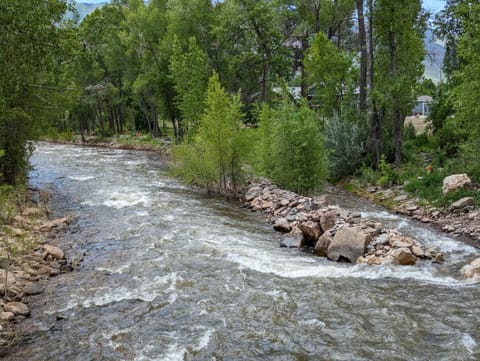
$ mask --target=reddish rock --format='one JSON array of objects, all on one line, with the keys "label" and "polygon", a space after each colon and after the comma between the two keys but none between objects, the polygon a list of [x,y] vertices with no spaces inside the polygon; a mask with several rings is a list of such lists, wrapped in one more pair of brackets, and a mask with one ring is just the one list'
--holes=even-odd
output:
[{"label": "reddish rock", "polygon": [[326,257],[327,255],[328,249],[333,239],[333,238],[332,234],[328,231],[326,231],[319,237],[315,245],[313,252],[316,255]]},{"label": "reddish rock", "polygon": [[327,231],[333,227],[337,218],[337,211],[335,210],[330,210],[320,216],[320,225],[323,232]]},{"label": "reddish rock", "polygon": [[317,241],[322,233],[322,232],[318,223],[311,221],[307,221],[299,224],[299,228],[302,232],[304,236],[305,241],[306,241],[310,244],[314,245]]},{"label": "reddish rock", "polygon": [[399,249],[395,249],[388,254],[385,259],[385,263],[389,264],[402,265],[413,265],[417,262],[415,257],[412,253],[409,248],[397,248]]}]

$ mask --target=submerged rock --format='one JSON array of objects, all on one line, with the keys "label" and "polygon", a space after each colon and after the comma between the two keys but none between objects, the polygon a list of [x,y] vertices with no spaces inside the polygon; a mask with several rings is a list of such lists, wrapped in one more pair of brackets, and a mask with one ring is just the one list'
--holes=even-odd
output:
[{"label": "submerged rock", "polygon": [[478,258],[474,260],[469,264],[465,266],[461,269],[461,272],[464,277],[468,279],[480,280],[480,258]]},{"label": "submerged rock", "polygon": [[301,233],[289,233],[291,234],[286,234],[282,236],[282,238],[280,242],[280,247],[285,248],[300,248],[302,247],[303,239],[303,234]]}]

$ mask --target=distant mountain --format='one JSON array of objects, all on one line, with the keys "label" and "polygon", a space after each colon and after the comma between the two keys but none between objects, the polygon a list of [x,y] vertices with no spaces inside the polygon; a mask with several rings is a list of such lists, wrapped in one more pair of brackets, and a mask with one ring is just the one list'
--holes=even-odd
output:
[{"label": "distant mountain", "polygon": [[442,71],[443,63],[445,55],[445,49],[442,43],[435,38],[431,29],[428,29],[425,35],[424,43],[425,49],[427,54],[423,63],[425,67],[425,77],[431,79],[437,84],[443,77]]},{"label": "distant mountain", "polygon": [[88,2],[83,3],[78,1],[76,5],[77,10],[79,14],[79,20],[82,21],[88,14],[92,13],[96,9],[105,5],[109,3],[104,0],[101,1],[103,2],[96,1],[98,2],[93,2],[95,0],[88,0],[92,2]]}]

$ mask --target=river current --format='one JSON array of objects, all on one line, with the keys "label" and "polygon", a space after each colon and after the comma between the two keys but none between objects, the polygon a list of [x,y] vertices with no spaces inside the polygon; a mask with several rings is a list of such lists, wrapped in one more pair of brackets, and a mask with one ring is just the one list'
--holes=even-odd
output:
[{"label": "river current", "polygon": [[180,360],[297,360],[480,360],[480,286],[462,280],[458,271],[464,264],[480,255],[479,250],[345,194],[329,194],[341,205],[361,212],[362,216],[377,219],[421,241],[445,252],[447,261],[442,265],[427,263],[411,266],[374,266],[334,263],[303,251],[279,248],[278,237],[262,216],[250,213],[220,198],[209,196],[185,186],[168,176],[166,160],[153,153],[39,143],[32,159],[31,183],[36,186],[53,190],[52,208],[56,215],[73,214],[75,218],[66,237],[59,242],[71,257],[84,259],[77,271],[51,279],[44,284],[48,292],[31,300],[32,317],[22,323],[23,343],[13,349],[7,360]]}]

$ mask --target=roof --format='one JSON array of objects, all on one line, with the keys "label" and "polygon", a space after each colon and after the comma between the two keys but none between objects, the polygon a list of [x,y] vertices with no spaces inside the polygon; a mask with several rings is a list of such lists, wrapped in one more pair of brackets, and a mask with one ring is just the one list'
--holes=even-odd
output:
[{"label": "roof", "polygon": [[417,102],[433,103],[431,102],[433,102],[433,98],[430,96],[426,95],[422,95],[417,98]]}]

